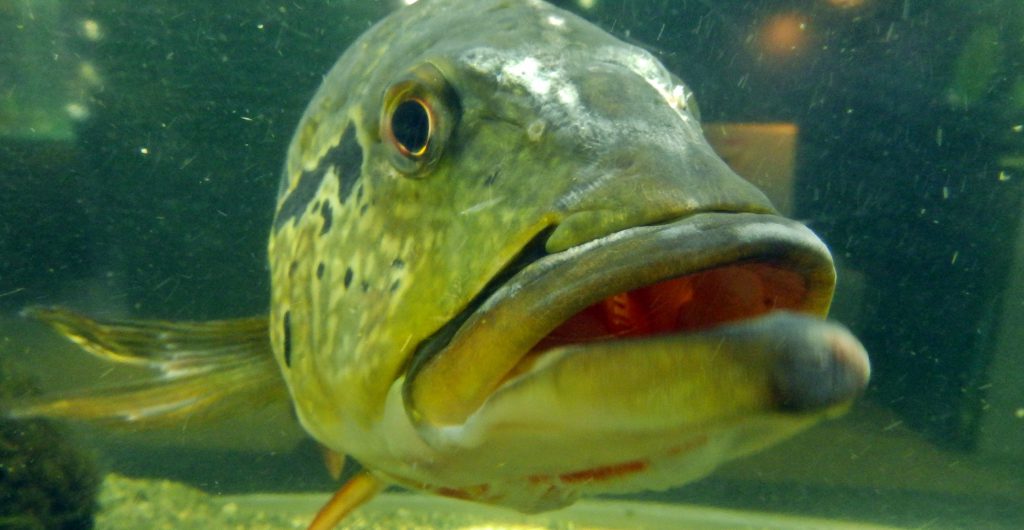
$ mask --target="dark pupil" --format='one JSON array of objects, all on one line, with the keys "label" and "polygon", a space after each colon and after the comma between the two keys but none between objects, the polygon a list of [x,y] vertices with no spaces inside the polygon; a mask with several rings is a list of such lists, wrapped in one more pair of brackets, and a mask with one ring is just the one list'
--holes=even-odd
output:
[{"label": "dark pupil", "polygon": [[420,155],[425,147],[429,137],[429,119],[427,111],[421,102],[414,100],[408,100],[398,105],[392,116],[391,127],[395,138],[403,148],[413,155]]}]

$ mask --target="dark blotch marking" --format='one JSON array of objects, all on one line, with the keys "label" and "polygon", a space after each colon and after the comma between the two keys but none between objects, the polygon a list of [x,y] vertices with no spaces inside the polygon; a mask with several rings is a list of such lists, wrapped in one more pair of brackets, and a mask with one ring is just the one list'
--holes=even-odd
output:
[{"label": "dark blotch marking", "polygon": [[323,224],[320,232],[320,236],[326,234],[330,229],[333,221],[332,210],[330,203],[328,201],[324,201],[321,208],[321,215],[323,218]]},{"label": "dark blotch marking", "polygon": [[401,282],[400,280],[396,280],[391,284],[390,288],[390,292],[394,292],[397,291],[400,286]]},{"label": "dark blotch marking", "polygon": [[487,176],[484,182],[484,186],[488,187],[492,186],[500,175],[500,170],[495,170],[494,172]]},{"label": "dark blotch marking", "polygon": [[354,274],[350,266],[346,270],[344,278],[344,286],[346,289],[350,286],[353,279]]},{"label": "dark blotch marking", "polygon": [[341,204],[345,203],[360,178],[363,161],[363,152],[357,140],[354,126],[350,123],[346,128],[339,144],[328,151],[321,162],[324,166],[333,165],[338,175],[339,181],[339,190],[338,197]]},{"label": "dark blotch marking", "polygon": [[366,281],[362,281],[361,284],[361,288],[364,293],[368,292],[370,287],[369,283]]},{"label": "dark blotch marking", "polygon": [[357,191],[356,202],[361,202],[363,198],[364,194],[364,187],[361,183],[357,188]]},{"label": "dark blotch marking", "polygon": [[317,267],[316,274],[316,275],[318,279],[322,279],[325,270],[325,266],[324,263],[320,262]]},{"label": "dark blotch marking", "polygon": [[315,169],[302,172],[294,189],[289,193],[276,213],[274,227],[276,231],[293,219],[298,218],[311,203],[315,196],[329,167],[334,166],[339,177],[339,200],[343,204],[360,178],[363,155],[362,150],[357,141],[354,126],[350,123],[344,133],[339,144],[328,151]]},{"label": "dark blotch marking", "polygon": [[360,216],[365,215],[366,211],[367,212],[369,205],[370,204],[363,204],[360,208]]},{"label": "dark blotch marking", "polygon": [[278,230],[288,222],[301,216],[316,194],[324,177],[324,167],[319,167],[311,171],[303,171],[296,186],[287,196],[275,216],[274,229]]},{"label": "dark blotch marking", "polygon": [[392,267],[396,269],[402,269],[405,267],[405,263],[402,259],[398,258],[395,258],[392,262]]},{"label": "dark blotch marking", "polygon": [[284,348],[283,355],[286,366],[290,368],[291,362],[291,353],[292,349],[291,344],[290,311],[289,310],[284,313],[283,322]]},{"label": "dark blotch marking", "polygon": [[298,267],[298,262],[296,261],[292,261],[289,266],[288,273],[289,278],[294,277],[294,275]]}]

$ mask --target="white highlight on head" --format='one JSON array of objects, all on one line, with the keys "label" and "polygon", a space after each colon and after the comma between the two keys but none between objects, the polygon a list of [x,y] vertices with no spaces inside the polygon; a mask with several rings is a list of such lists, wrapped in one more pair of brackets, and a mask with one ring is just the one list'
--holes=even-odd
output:
[{"label": "white highlight on head", "polygon": [[514,63],[506,64],[502,70],[502,74],[514,82],[524,87],[536,96],[546,96],[550,91],[554,80],[550,71],[546,72],[542,70],[542,65],[535,57],[527,56]]},{"label": "white highlight on head", "polygon": [[[585,68],[575,63],[581,60],[579,56],[561,51],[552,51],[549,47],[527,43],[522,46],[511,48],[498,48],[484,46],[468,49],[459,56],[460,61],[474,71],[493,78],[499,86],[528,97],[536,108],[539,118],[548,123],[548,129],[568,130],[583,142],[609,141],[627,131],[634,136],[642,131],[651,133],[646,142],[664,143],[668,147],[676,148],[680,138],[654,131],[640,119],[632,121],[626,116],[611,121],[597,109],[588,109],[574,75],[586,75]],[[693,116],[687,111],[688,89],[674,80],[671,74],[648,52],[629,45],[610,45],[595,48],[591,56],[583,59],[588,62],[617,64],[631,71],[656,90],[661,97],[682,121],[693,123]]]},{"label": "white highlight on head", "polygon": [[557,27],[563,27],[566,21],[563,17],[553,14],[546,17],[546,22],[552,26]]},{"label": "white highlight on head", "polygon": [[686,86],[681,84],[673,86],[671,91],[666,98],[670,105],[674,107],[679,112],[681,117],[685,120],[689,120],[689,114],[682,112],[683,111],[694,113],[694,109],[690,109],[689,104],[692,94]]},{"label": "white highlight on head", "polygon": [[559,88],[557,95],[559,101],[569,107],[573,107],[579,104],[579,95],[575,87],[572,85],[567,84]]},{"label": "white highlight on head", "polygon": [[569,76],[561,58],[542,49],[498,49],[487,47],[481,47],[467,51],[462,57],[466,64],[478,72],[495,76],[500,85],[524,89],[542,109],[546,119],[554,123],[566,123],[580,118],[583,111],[578,90]]},{"label": "white highlight on head", "polygon": [[611,61],[616,62],[628,68],[642,78],[661,95],[666,102],[685,120],[689,120],[690,116],[686,113],[688,92],[685,86],[674,83],[670,73],[646,50],[630,46],[608,46],[600,49],[596,55]]}]

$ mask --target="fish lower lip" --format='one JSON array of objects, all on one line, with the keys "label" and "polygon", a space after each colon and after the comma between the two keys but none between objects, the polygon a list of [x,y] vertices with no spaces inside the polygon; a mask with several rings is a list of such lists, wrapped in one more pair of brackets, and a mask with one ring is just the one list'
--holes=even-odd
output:
[{"label": "fish lower lip", "polygon": [[[710,212],[693,215],[674,222],[625,230],[532,262],[501,285],[462,323],[442,348],[410,369],[405,385],[406,406],[419,420],[438,425],[462,423],[503,382],[529,368],[535,356],[552,347],[609,338],[608,335],[647,335],[652,330],[629,330],[632,321],[629,313],[620,325],[625,333],[578,332],[602,317],[614,316],[608,301],[636,302],[646,297],[646,305],[662,289],[699,289],[698,283],[727,285],[745,281],[761,282],[770,296],[757,307],[742,304],[718,317],[696,316],[689,323],[679,324],[681,312],[672,310],[673,323],[666,323],[662,313],[654,314],[657,332],[686,332],[734,320],[750,318],[778,308],[821,316],[827,312],[834,284],[834,271],[829,253],[823,243],[803,225],[776,215]],[[714,287],[696,300],[704,313],[723,291]],[[793,282],[799,295],[785,300],[787,293],[794,291]],[[651,311],[636,313],[647,318]]]}]

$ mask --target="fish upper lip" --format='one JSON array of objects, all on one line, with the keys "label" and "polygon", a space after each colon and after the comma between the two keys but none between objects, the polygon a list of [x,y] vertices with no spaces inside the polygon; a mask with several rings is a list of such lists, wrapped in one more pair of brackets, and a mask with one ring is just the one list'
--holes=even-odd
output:
[{"label": "fish upper lip", "polygon": [[[415,413],[420,399],[415,388],[425,368],[442,354],[449,355],[452,351],[477,352],[477,356],[506,356],[513,365],[553,329],[577,312],[609,296],[684,275],[728,265],[750,262],[769,262],[800,274],[806,280],[807,298],[798,310],[824,316],[830,303],[835,277],[830,254],[822,241],[802,224],[774,214],[725,212],[700,212],[664,223],[628,228],[554,254],[543,253],[543,232],[456,317],[418,347],[407,372],[403,391],[407,408]],[[501,382],[491,380],[490,393]]]}]

